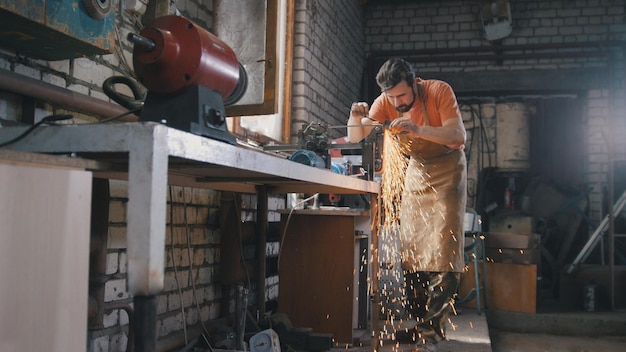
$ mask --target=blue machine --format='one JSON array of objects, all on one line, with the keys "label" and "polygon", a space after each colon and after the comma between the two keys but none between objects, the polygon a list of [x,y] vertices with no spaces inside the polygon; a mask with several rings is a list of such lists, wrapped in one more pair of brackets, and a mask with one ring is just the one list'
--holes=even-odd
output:
[{"label": "blue machine", "polygon": [[345,163],[332,163],[331,166],[331,171],[338,174],[345,175],[349,175],[349,165],[348,165]]},{"label": "blue machine", "polygon": [[86,56],[113,53],[115,45],[115,12],[113,8],[114,0],[33,0],[29,1],[9,0],[0,0],[0,47],[32,58],[46,60],[57,60],[68,59]]},{"label": "blue machine", "polygon": [[326,168],[326,164],[323,158],[313,151],[304,149],[300,149],[293,153],[289,158],[289,160],[297,162],[306,165],[319,168]]}]

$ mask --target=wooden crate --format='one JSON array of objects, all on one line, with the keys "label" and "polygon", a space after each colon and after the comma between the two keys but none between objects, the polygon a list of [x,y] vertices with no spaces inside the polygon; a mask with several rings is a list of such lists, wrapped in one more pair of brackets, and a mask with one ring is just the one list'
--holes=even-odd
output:
[{"label": "wooden crate", "polygon": [[[487,302],[484,301],[484,289],[481,293],[481,307],[486,307],[491,310],[497,310],[517,312],[536,313],[537,271],[537,266],[533,264],[496,263],[486,262],[487,272]],[[467,271],[462,274],[459,291],[459,295],[463,297],[475,286],[474,273],[473,265],[470,265]],[[476,299],[473,299],[460,305],[462,307],[476,307]],[[482,269],[478,271],[482,274]]]},{"label": "wooden crate", "polygon": [[528,233],[504,233],[488,232],[484,233],[485,241],[485,254],[488,260],[495,262],[502,262],[520,264],[539,264],[540,258],[540,240],[539,235]]}]

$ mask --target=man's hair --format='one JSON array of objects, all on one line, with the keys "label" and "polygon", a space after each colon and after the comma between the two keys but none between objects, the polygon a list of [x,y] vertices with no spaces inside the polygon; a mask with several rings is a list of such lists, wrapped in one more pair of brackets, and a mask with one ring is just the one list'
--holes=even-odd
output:
[{"label": "man's hair", "polygon": [[410,87],[414,82],[415,78],[415,74],[410,64],[404,60],[397,58],[393,58],[386,61],[379,70],[376,76],[376,81],[382,92],[384,92],[392,88],[404,80]]}]

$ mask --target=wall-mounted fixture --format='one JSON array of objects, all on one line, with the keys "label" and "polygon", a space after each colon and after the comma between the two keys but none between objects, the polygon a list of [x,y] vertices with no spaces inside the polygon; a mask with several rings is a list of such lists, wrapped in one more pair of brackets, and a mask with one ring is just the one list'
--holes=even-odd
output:
[{"label": "wall-mounted fixture", "polygon": [[481,17],[483,28],[485,38],[490,41],[493,41],[501,39],[511,34],[512,30],[512,21],[509,0],[497,0],[493,1],[489,0],[480,0],[481,13]]},{"label": "wall-mounted fixture", "polygon": [[14,51],[19,54],[37,59],[50,60],[60,60],[93,55],[113,53],[115,42],[115,12],[113,8],[113,0],[86,0],[54,1],[34,0],[30,1],[0,0],[0,47]]}]

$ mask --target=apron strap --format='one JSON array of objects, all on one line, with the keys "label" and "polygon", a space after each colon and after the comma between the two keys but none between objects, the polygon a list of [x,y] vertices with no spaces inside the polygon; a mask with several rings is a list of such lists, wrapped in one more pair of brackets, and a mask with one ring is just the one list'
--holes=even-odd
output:
[{"label": "apron strap", "polygon": [[431,126],[431,125],[426,109],[426,102],[425,93],[421,84],[417,83],[418,96],[419,96],[421,104],[424,122],[425,126]]}]

